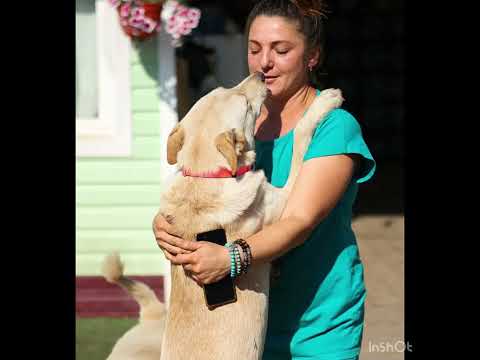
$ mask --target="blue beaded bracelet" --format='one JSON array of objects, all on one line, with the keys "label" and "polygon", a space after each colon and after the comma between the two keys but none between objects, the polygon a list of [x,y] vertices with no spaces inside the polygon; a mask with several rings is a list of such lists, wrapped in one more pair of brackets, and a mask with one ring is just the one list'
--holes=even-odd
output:
[{"label": "blue beaded bracelet", "polygon": [[231,243],[224,244],[227,248],[229,252],[230,260],[230,274],[231,278],[235,278],[237,274],[236,264],[235,259],[235,250],[236,246],[235,245]]}]

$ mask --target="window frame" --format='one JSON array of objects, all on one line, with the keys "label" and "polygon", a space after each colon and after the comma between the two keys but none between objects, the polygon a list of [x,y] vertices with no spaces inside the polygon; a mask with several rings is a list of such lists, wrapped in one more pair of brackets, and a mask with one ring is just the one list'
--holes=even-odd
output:
[{"label": "window frame", "polygon": [[106,156],[110,157],[131,155],[132,140],[130,74],[130,57],[131,47],[129,38],[123,32],[119,24],[117,11],[106,1],[95,0],[97,35],[96,36],[98,89],[98,118],[76,118],[76,157],[97,157]]}]

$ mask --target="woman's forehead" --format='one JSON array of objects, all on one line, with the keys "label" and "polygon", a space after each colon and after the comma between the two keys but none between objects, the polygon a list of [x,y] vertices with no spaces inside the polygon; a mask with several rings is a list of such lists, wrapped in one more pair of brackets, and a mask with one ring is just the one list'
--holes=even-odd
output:
[{"label": "woman's forehead", "polygon": [[264,42],[295,41],[302,40],[302,34],[297,29],[297,24],[290,20],[280,16],[262,16],[257,17],[252,23],[249,30],[249,41]]}]

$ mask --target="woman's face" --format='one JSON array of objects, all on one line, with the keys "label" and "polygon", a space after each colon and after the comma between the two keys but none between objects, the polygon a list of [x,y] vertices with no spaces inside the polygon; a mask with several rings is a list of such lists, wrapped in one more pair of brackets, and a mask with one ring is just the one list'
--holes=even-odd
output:
[{"label": "woman's face", "polygon": [[290,96],[300,88],[308,83],[308,79],[305,60],[305,43],[303,35],[297,31],[295,24],[280,16],[257,16],[251,24],[248,36],[248,62],[250,74],[258,70],[264,73],[266,86],[270,91],[273,98],[277,97],[282,98]]}]

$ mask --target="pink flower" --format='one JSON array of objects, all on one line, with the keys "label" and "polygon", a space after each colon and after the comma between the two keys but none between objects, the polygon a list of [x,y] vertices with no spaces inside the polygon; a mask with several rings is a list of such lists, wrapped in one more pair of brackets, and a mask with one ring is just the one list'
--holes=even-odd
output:
[{"label": "pink flower", "polygon": [[191,33],[191,28],[190,28],[186,26],[183,26],[179,27],[179,33],[183,35],[189,35],[187,34]]},{"label": "pink flower", "polygon": [[[175,0],[168,0],[163,3],[162,11],[160,15],[162,20],[165,24],[164,28],[166,32],[170,34],[172,38],[172,46],[180,46],[182,36],[190,34],[194,28],[198,26],[201,14],[200,9],[190,8],[181,4]],[[156,21],[146,16],[143,6],[144,2],[141,0],[107,0],[112,6],[119,9],[120,21],[121,25],[125,27],[130,27],[131,35],[135,37],[141,35],[142,32],[149,33],[157,32],[162,29],[162,25],[160,21]]]},{"label": "pink flower", "polygon": [[190,8],[187,14],[187,17],[192,20],[196,21],[197,25],[201,15],[201,11],[200,10],[195,8],[191,8],[191,10]]},{"label": "pink flower", "polygon": [[188,13],[188,8],[182,5],[180,5],[177,7],[177,11],[176,15],[180,17],[186,17]]},{"label": "pink flower", "polygon": [[166,24],[165,28],[166,32],[170,34],[174,39],[178,39],[182,35],[187,35],[191,33],[192,29],[198,26],[199,20],[201,14],[200,10],[186,7],[175,2],[175,7],[172,12],[172,8],[168,9],[169,14],[170,12],[170,17],[163,17],[163,12],[162,15]]},{"label": "pink flower", "polygon": [[108,0],[111,5],[116,8],[117,7],[120,5],[121,1],[122,0]]},{"label": "pink flower", "polygon": [[141,7],[135,7],[132,11],[132,16],[135,17],[143,17],[145,13],[145,9]]},{"label": "pink flower", "polygon": [[143,24],[143,30],[148,33],[150,33],[154,31],[157,25],[157,22],[149,18],[145,18]]},{"label": "pink flower", "polygon": [[131,5],[128,3],[121,5],[120,10],[120,16],[123,18],[127,18],[129,16],[131,8]]},{"label": "pink flower", "polygon": [[143,30],[144,18],[140,17],[136,16],[138,17],[131,17],[128,21],[128,22],[130,26],[138,29]]}]

